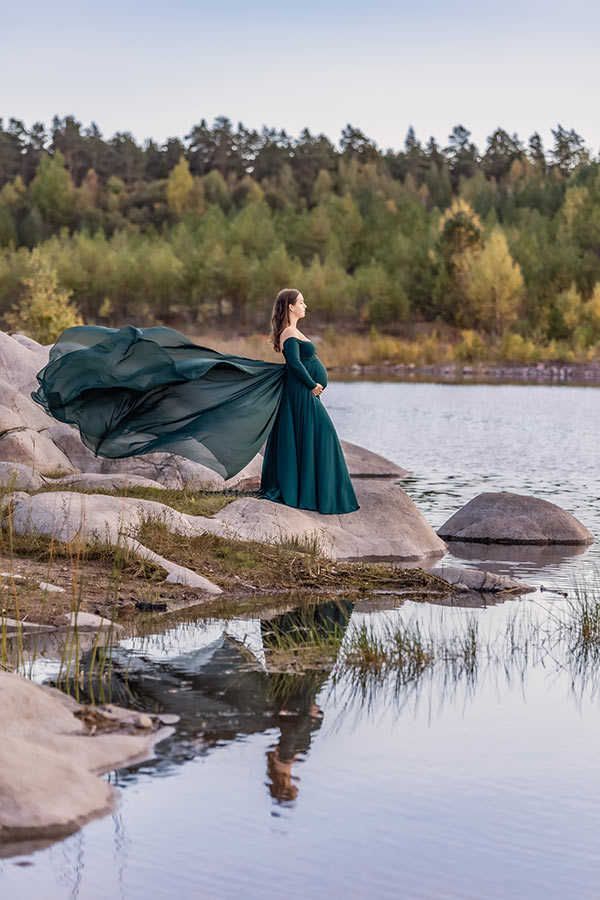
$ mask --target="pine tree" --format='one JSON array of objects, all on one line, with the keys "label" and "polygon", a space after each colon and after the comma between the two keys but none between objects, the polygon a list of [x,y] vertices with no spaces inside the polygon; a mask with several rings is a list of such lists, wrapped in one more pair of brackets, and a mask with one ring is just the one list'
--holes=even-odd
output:
[{"label": "pine tree", "polygon": [[70,223],[75,196],[73,183],[70,175],[65,166],[65,158],[61,152],[57,150],[53,157],[43,156],[40,161],[32,187],[33,198],[45,221],[54,226],[66,225]]}]

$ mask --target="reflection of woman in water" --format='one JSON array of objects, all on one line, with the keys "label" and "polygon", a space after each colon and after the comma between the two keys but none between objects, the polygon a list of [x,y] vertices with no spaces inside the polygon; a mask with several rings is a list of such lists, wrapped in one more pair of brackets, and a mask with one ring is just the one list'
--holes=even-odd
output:
[{"label": "reflection of woman in water", "polygon": [[[274,699],[280,732],[278,744],[272,746],[267,753],[268,786],[272,797],[280,803],[295,801],[298,793],[297,776],[292,775],[292,764],[305,756],[309,749],[313,733],[321,726],[323,714],[316,702],[316,697],[329,676],[330,667],[323,669],[306,671],[300,674],[275,672],[269,674],[269,692]],[[325,652],[330,653],[332,666],[352,612],[353,602],[340,600],[335,602],[305,606],[267,621],[261,621],[261,629],[268,668],[271,655],[283,647],[324,645]]]},{"label": "reflection of woman in water", "polygon": [[286,709],[280,710],[278,722],[280,733],[279,741],[267,751],[267,765],[268,785],[271,796],[280,803],[294,801],[299,791],[296,782],[300,779],[292,774],[292,764],[300,760],[308,753],[313,733],[320,727],[324,714],[316,702],[315,697],[327,679],[329,672],[311,672],[303,676],[293,675],[285,675],[286,681],[297,680],[302,682],[307,710],[291,712]]},{"label": "reflection of woman in water", "polygon": [[[224,633],[211,644],[167,661],[160,661],[121,647],[111,648],[110,682],[101,684],[101,695],[97,696],[94,678],[84,678],[83,701],[110,701],[152,712],[175,713],[181,718],[176,731],[167,748],[161,748],[164,765],[186,759],[239,737],[268,731],[276,724],[280,732],[277,744],[270,747],[267,753],[268,786],[271,796],[280,803],[294,801],[298,793],[297,780],[292,773],[292,765],[306,756],[314,733],[321,726],[323,715],[315,700],[328,678],[354,605],[351,601],[338,600],[320,604],[308,604],[260,623],[267,670],[249,653],[247,647]],[[319,668],[289,673],[281,670],[281,663],[290,660],[289,652],[276,659],[278,651],[302,647],[303,643],[307,648],[320,646],[327,652],[326,663]],[[91,650],[82,657],[82,669],[88,672],[95,651]]]}]

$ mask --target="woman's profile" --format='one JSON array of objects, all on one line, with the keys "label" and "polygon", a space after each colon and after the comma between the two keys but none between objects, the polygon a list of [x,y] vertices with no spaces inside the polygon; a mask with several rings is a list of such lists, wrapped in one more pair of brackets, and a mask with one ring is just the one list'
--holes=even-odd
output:
[{"label": "woman's profile", "polygon": [[327,373],[312,344],[296,327],[307,308],[302,294],[293,288],[280,291],[274,303],[271,325],[271,343],[284,354],[286,365],[227,354],[194,343],[178,331],[162,326],[139,328],[130,325],[117,329],[91,325],[75,326],[64,331],[52,347],[48,364],[38,374],[39,388],[31,396],[56,420],[77,426],[83,443],[98,456],[120,458],[160,451],[171,452],[203,464],[228,479],[240,472],[266,444],[259,496],[291,506],[337,515],[359,509],[335,428],[319,398],[327,383]]}]

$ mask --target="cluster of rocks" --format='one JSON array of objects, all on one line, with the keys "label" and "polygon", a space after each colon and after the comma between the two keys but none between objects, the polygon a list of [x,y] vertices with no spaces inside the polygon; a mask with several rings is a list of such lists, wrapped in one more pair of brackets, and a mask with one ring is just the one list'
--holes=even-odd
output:
[{"label": "cluster of rocks", "polygon": [[[75,428],[52,419],[31,399],[30,392],[38,387],[36,375],[48,361],[48,349],[23,335],[0,333],[0,460],[24,464],[41,476],[55,478],[79,474],[124,474],[149,479],[168,489],[199,488],[206,490],[251,490],[258,487],[263,458],[259,453],[239,474],[227,480],[205,466],[172,454],[158,453],[123,459],[107,459],[99,457],[83,445]],[[350,476],[377,478],[403,478],[408,472],[378,455],[349,442],[342,442]]]},{"label": "cluster of rocks", "polygon": [[[445,553],[445,545],[397,482],[409,473],[385,458],[349,442],[341,442],[361,508],[346,516],[324,515],[311,511],[295,509],[249,496],[236,500],[212,517],[182,515],[160,502],[77,492],[119,489],[127,485],[176,489],[187,488],[251,490],[258,487],[263,458],[259,453],[238,476],[227,481],[202,465],[171,454],[159,453],[118,460],[98,458],[83,445],[75,428],[52,420],[29,396],[36,383],[35,375],[47,362],[48,350],[23,335],[0,333],[0,370],[4,379],[0,384],[0,483],[15,488],[10,498],[14,528],[19,532],[33,531],[63,540],[72,540],[76,535],[113,542],[122,541],[168,570],[168,579],[216,593],[220,590],[201,576],[170,563],[140,545],[135,536],[142,518],[160,518],[176,533],[197,535],[207,531],[241,539],[277,541],[293,538],[319,544],[323,552],[335,558],[391,558],[408,561],[439,557]],[[30,495],[46,484],[69,489]]]}]

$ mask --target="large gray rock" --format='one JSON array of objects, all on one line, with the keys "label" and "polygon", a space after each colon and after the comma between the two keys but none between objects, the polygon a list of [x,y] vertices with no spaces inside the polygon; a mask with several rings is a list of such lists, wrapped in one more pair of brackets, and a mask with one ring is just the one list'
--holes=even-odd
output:
[{"label": "large gray rock", "polygon": [[224,533],[246,540],[250,539],[275,542],[291,538],[298,538],[308,542],[316,540],[324,554],[333,558],[394,559],[401,561],[414,561],[430,557],[442,556],[447,549],[404,490],[397,484],[375,479],[357,479],[353,482],[360,507],[357,511],[342,515],[324,515],[313,511],[298,509],[269,501],[250,497],[237,500],[220,510],[211,520],[221,524]]},{"label": "large gray rock", "polygon": [[44,413],[45,422],[43,426],[47,435],[69,460],[74,469],[87,473],[98,473],[102,471],[102,465],[104,461],[101,457],[96,457],[94,453],[83,444],[77,429],[64,423],[59,423]]},{"label": "large gray rock", "polygon": [[18,415],[20,423],[18,427],[27,427],[36,430],[42,430],[48,428],[56,421],[47,415],[42,407],[31,399],[30,393],[26,390],[20,390],[12,385],[4,376],[8,374],[0,371],[0,395],[2,406],[11,410]]},{"label": "large gray rock", "polygon": [[32,491],[39,490],[44,483],[44,479],[34,470],[29,466],[19,463],[4,461],[0,461],[0,486],[10,488],[15,491]]},{"label": "large gray rock", "polygon": [[75,474],[76,470],[64,453],[56,446],[45,432],[39,432],[29,429],[10,431],[0,437],[0,460],[15,462],[30,466],[43,475],[56,476]]},{"label": "large gray rock", "polygon": [[0,405],[0,436],[12,430],[24,429],[26,427],[26,423],[22,416],[14,409],[4,405]]},{"label": "large gray rock", "polygon": [[43,365],[48,361],[49,351],[52,345],[43,345],[26,335],[20,332],[14,332],[10,334],[11,339],[20,344],[35,354],[38,354]]},{"label": "large gray rock", "polygon": [[7,497],[6,502],[12,502],[12,526],[18,534],[32,533],[53,536],[59,541],[94,540],[115,545],[123,537],[136,537],[141,521],[145,518],[163,521],[172,532],[195,536],[205,532],[204,523],[212,520],[201,517],[188,516],[156,501],[99,494],[85,494],[74,491],[54,491],[36,494],[32,496],[18,492]]},{"label": "large gray rock", "polygon": [[13,387],[22,390],[37,384],[35,376],[47,359],[47,353],[43,350],[24,346],[20,341],[9,335],[0,331],[0,371],[2,378],[9,382]]},{"label": "large gray rock", "polygon": [[594,538],[587,528],[572,515],[549,501],[525,495],[508,492],[486,492],[477,496],[459,510],[439,529],[438,534],[446,540],[453,541],[517,544],[573,544],[586,545],[594,542]]},{"label": "large gray rock", "polygon": [[154,501],[105,495],[83,494],[72,491],[52,491],[31,496],[17,492],[7,497],[5,502],[10,502],[12,527],[19,534],[41,534],[63,542],[96,541],[125,546],[140,556],[156,563],[167,571],[166,581],[200,589],[212,594],[221,594],[220,588],[198,573],[163,558],[141,544],[136,538],[142,520],[148,518],[163,521],[172,532],[194,536],[219,528],[208,518],[185,515],[163,504]]},{"label": "large gray rock", "polygon": [[[98,459],[99,468],[93,470],[105,473],[114,473],[133,474],[160,482],[165,488],[177,490],[183,489],[198,490],[221,491],[226,489],[235,490],[240,485],[246,484],[248,480],[260,474],[261,460],[254,459],[239,473],[228,481],[209,468],[186,458],[166,453],[155,453],[121,459]],[[78,459],[82,468],[88,469],[80,455]],[[70,458],[73,459],[73,454],[69,453]]]},{"label": "large gray rock", "polygon": [[[57,691],[0,670],[0,708],[2,712],[2,738],[0,742],[0,856],[8,854],[7,842],[11,842],[12,852],[19,852],[17,841],[60,838],[74,831],[89,819],[111,812],[116,799],[113,788],[97,774],[147,758],[156,742],[172,733],[172,729],[132,734],[122,732],[90,734],[81,718],[74,714],[83,710],[74,701]],[[146,716],[132,727],[147,728]],[[123,716],[131,717],[131,713],[123,711]]]},{"label": "large gray rock", "polygon": [[409,472],[391,461],[380,455],[350,442],[343,440],[340,441],[350,476],[354,478],[360,477],[393,478],[405,478]]}]

